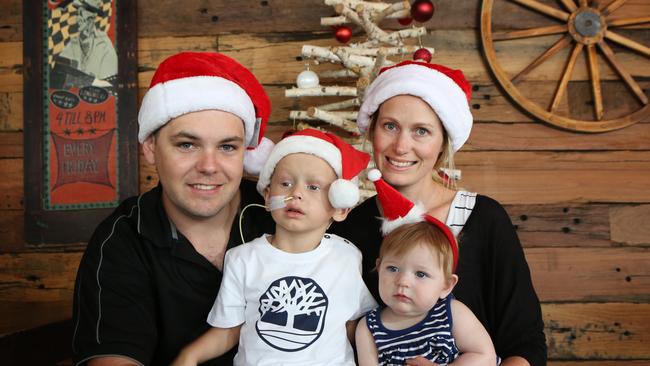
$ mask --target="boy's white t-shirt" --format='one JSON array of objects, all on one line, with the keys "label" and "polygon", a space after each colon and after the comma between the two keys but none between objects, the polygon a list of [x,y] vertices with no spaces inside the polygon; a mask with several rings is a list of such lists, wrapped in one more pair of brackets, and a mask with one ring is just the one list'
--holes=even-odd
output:
[{"label": "boy's white t-shirt", "polygon": [[348,241],[333,234],[325,234],[319,246],[307,253],[287,253],[272,246],[265,235],[226,252],[223,279],[216,301],[208,317],[208,323],[215,327],[228,328],[242,324],[238,352],[234,360],[234,365],[355,365],[353,351],[348,339],[345,325],[348,320],[358,319],[377,305],[362,279],[361,261],[362,256],[359,250]]}]

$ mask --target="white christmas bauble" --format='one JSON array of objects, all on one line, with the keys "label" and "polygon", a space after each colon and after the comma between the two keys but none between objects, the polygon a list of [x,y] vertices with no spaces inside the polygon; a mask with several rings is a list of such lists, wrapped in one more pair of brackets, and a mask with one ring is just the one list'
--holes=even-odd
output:
[{"label": "white christmas bauble", "polygon": [[310,70],[304,70],[297,76],[296,83],[299,88],[308,88],[317,87],[319,84],[319,80],[318,75],[314,72]]}]

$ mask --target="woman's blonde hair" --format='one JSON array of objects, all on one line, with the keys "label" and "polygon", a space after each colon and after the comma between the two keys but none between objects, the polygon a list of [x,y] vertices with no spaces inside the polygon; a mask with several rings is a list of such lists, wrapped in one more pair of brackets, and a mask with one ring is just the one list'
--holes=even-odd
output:
[{"label": "woman's blonde hair", "polygon": [[447,280],[451,279],[453,272],[453,253],[451,245],[442,230],[433,224],[424,221],[400,226],[384,237],[380,248],[378,262],[379,262],[389,254],[397,256],[401,256],[418,245],[423,245],[438,255],[439,263]]},{"label": "woman's blonde hair", "polygon": [[[443,140],[440,154],[434,166],[434,172],[432,172],[432,177],[434,181],[446,187],[454,190],[458,189],[455,180],[450,178],[448,179],[443,179],[442,176],[447,171],[451,171],[455,170],[454,155],[451,139],[443,125]],[[371,121],[365,135],[364,144],[365,146],[365,141],[369,141],[372,146],[374,132],[375,130],[378,116],[381,105],[371,117]],[[363,147],[366,152],[367,150],[364,145]]]}]

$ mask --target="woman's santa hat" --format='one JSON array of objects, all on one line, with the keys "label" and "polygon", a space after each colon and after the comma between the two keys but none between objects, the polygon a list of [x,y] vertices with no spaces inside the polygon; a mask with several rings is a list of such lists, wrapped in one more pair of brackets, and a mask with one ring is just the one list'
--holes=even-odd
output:
[{"label": "woman's santa hat", "polygon": [[416,223],[425,221],[439,228],[448,240],[450,244],[453,256],[453,267],[452,271],[455,273],[458,259],[458,248],[456,240],[453,234],[447,225],[432,216],[428,215],[421,204],[415,204],[406,198],[381,178],[381,172],[376,169],[372,169],[368,174],[368,179],[374,183],[377,192],[377,196],[383,211],[383,219],[381,229],[384,236],[402,225]]},{"label": "woman's santa hat", "polygon": [[271,141],[263,137],[271,109],[270,101],[262,86],[251,72],[236,61],[222,54],[209,52],[182,52],[166,59],[158,67],[152,79],[149,89],[145,95],[138,116],[139,128],[139,140],[142,144],[147,137],[172,119],[191,112],[216,109],[234,114],[243,121],[245,132],[245,143],[248,149],[245,156],[245,170],[252,174],[257,174],[263,162],[260,156],[265,157],[273,146]]},{"label": "woman's santa hat", "polygon": [[359,200],[358,176],[367,166],[370,159],[369,155],[354,148],[334,134],[313,129],[307,129],[293,133],[286,137],[275,145],[261,171],[257,185],[257,189],[260,194],[264,194],[264,190],[269,186],[275,167],[282,158],[290,154],[301,153],[314,155],[324,160],[332,167],[338,178],[330,186],[328,194],[329,201],[334,208],[350,208],[355,206]]},{"label": "woman's santa hat", "polygon": [[357,124],[360,131],[364,134],[371,121],[372,116],[386,100],[398,95],[410,95],[418,97],[424,101],[436,112],[451,139],[453,151],[458,151],[467,140],[471,130],[473,119],[470,109],[471,87],[460,70],[451,69],[441,65],[414,61],[404,61],[393,66],[382,69],[377,77],[367,89],[357,117]]}]

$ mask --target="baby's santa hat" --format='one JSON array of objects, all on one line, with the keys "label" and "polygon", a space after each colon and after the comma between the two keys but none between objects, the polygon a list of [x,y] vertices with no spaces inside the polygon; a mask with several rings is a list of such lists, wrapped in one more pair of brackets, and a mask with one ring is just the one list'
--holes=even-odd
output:
[{"label": "baby's santa hat", "polygon": [[454,70],[441,65],[415,61],[404,61],[395,65],[381,69],[380,73],[367,89],[357,117],[357,124],[361,133],[365,133],[371,121],[372,116],[385,101],[397,95],[410,95],[418,97],[424,101],[436,112],[451,140],[453,150],[458,151],[469,138],[473,120],[469,104],[471,96],[471,86],[465,78],[461,70]]},{"label": "baby's santa hat", "polygon": [[449,242],[452,250],[453,258],[453,267],[452,271],[455,273],[458,259],[458,246],[455,238],[448,226],[439,220],[427,214],[424,208],[421,204],[414,204],[405,197],[381,178],[381,172],[376,169],[372,169],[368,174],[368,179],[374,183],[377,192],[377,196],[383,211],[383,219],[381,229],[384,236],[402,225],[427,221],[440,229],[443,233]]},{"label": "baby's santa hat", "polygon": [[251,72],[236,61],[222,54],[210,52],[182,52],[166,59],[158,67],[152,79],[149,89],[145,95],[138,115],[139,129],[139,140],[142,144],[147,137],[172,119],[191,112],[216,109],[234,114],[244,122],[246,151],[245,158],[245,170],[251,174],[258,174],[265,157],[273,146],[271,141],[263,137],[271,109],[271,103],[262,86]]},{"label": "baby's santa hat", "polygon": [[303,153],[314,155],[326,161],[334,170],[338,178],[330,186],[328,194],[329,201],[334,208],[352,208],[359,202],[358,174],[367,167],[370,158],[368,154],[356,149],[334,134],[313,129],[306,129],[294,133],[286,137],[275,145],[261,171],[257,185],[257,189],[260,194],[264,194],[264,190],[269,186],[275,167],[282,158],[290,154]]}]

